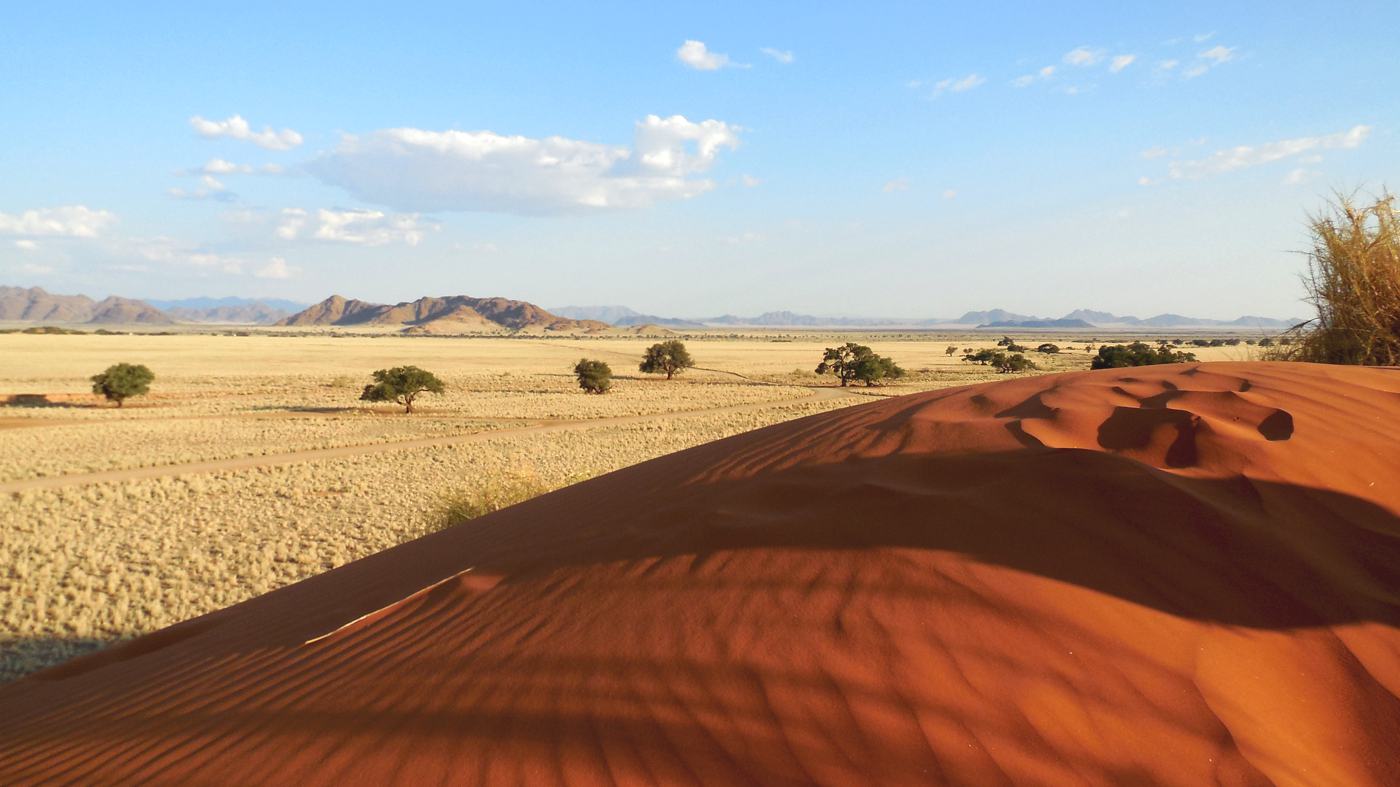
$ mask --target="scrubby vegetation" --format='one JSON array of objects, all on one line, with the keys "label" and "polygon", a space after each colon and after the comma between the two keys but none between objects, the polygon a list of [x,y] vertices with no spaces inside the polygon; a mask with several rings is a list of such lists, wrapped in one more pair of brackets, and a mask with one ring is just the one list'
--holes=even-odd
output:
[{"label": "scrubby vegetation", "polygon": [[415,366],[403,366],[378,370],[373,373],[374,383],[368,385],[363,389],[360,399],[373,402],[394,402],[404,405],[406,413],[412,413],[414,402],[418,396],[424,393],[442,394],[445,389],[444,383],[432,373]]},{"label": "scrubby vegetation", "polygon": [[449,493],[443,497],[432,525],[435,529],[442,529],[460,524],[533,498],[551,491],[551,487],[532,469],[517,469],[486,477],[474,487]]},{"label": "scrubby vegetation", "polygon": [[840,346],[825,349],[822,360],[816,368],[816,374],[833,374],[839,379],[843,388],[853,381],[863,382],[868,386],[879,385],[882,381],[902,378],[907,373],[890,358],[876,354],[870,347],[850,342]]},{"label": "scrubby vegetation", "polygon": [[673,379],[674,375],[694,366],[695,364],[684,344],[678,340],[669,340],[654,344],[647,348],[643,360],[639,366],[641,373],[665,374],[667,380]]},{"label": "scrubby vegetation", "polygon": [[1400,365],[1400,220],[1391,194],[1384,194],[1368,205],[1358,205],[1353,198],[1341,197],[1325,212],[1309,221],[1314,246],[1308,254],[1308,268],[1303,280],[1318,316],[1294,331],[1297,340],[1289,349],[1276,351],[1276,357],[1326,363],[1372,365]]},{"label": "scrubby vegetation", "polygon": [[109,367],[102,372],[91,377],[92,391],[115,403],[120,409],[127,398],[148,394],[154,375],[148,367],[138,364],[120,363]]},{"label": "scrubby vegetation", "polygon": [[1037,352],[1045,354],[1056,354],[1061,352],[1061,348],[1057,345],[1052,343],[1043,343],[1036,348]]},{"label": "scrubby vegetation", "polygon": [[612,381],[612,372],[608,364],[599,360],[582,359],[575,365],[573,370],[578,382],[579,387],[586,393],[605,394],[611,389]]},{"label": "scrubby vegetation", "polygon": [[[984,349],[963,356],[965,361],[982,365],[988,365],[994,368],[1000,373],[1013,373],[1039,369],[1036,365],[1020,353],[1010,353],[998,350]],[[999,346],[1016,346],[1012,344]]]},{"label": "scrubby vegetation", "polygon": [[1100,347],[1097,356],[1091,361],[1091,369],[1119,368],[1174,363],[1190,362],[1198,360],[1193,353],[1172,350],[1169,346],[1152,347],[1142,342],[1134,342],[1127,345],[1105,345]]}]

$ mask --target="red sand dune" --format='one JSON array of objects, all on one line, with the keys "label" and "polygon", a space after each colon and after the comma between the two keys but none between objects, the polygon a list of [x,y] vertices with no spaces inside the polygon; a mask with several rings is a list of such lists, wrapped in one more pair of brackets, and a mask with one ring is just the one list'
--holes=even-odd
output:
[{"label": "red sand dune", "polygon": [[1216,363],[1037,377],[909,396],[778,425],[612,473],[0,689],[0,782],[146,780],[259,784],[515,782],[1110,784],[1400,785],[1400,370],[1255,363]]}]

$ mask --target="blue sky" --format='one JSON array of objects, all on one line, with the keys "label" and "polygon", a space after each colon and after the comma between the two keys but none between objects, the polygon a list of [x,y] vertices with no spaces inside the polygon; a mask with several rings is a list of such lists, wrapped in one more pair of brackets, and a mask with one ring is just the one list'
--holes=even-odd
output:
[{"label": "blue sky", "polygon": [[70,292],[157,297],[240,294],[316,301],[333,292],[383,302],[436,294],[505,295],[546,305],[622,303],[652,313],[695,316],[785,309],[824,314],[943,316],[993,306],[1052,316],[1081,306],[1141,314],[1171,311],[1203,316],[1300,315],[1303,220],[1335,190],[1377,192],[1400,176],[1400,81],[1393,54],[1400,9],[1394,2],[1353,2],[1344,10],[1302,3],[761,4],[417,4],[409,11],[376,4],[245,4],[21,5],[6,10],[0,45],[0,282]]}]

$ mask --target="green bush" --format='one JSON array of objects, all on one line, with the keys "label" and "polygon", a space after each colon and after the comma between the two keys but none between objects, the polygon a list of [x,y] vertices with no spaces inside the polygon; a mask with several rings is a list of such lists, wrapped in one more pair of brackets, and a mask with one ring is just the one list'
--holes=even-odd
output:
[{"label": "green bush", "polygon": [[1091,361],[1091,369],[1121,368],[1172,363],[1193,362],[1197,357],[1191,353],[1171,350],[1167,347],[1153,347],[1141,342],[1134,342],[1128,345],[1106,345],[1099,348],[1098,355]]},{"label": "green bush", "polygon": [[147,394],[155,376],[147,366],[137,364],[119,363],[109,367],[101,373],[91,377],[93,393],[100,394],[110,401],[114,401],[119,408],[123,406],[124,400],[130,397]]},{"label": "green bush", "polygon": [[443,393],[445,389],[444,383],[432,373],[415,366],[405,366],[375,371],[372,376],[375,382],[364,387],[360,400],[376,402],[391,401],[405,406],[405,413],[412,413],[415,399],[423,393]]},{"label": "green bush", "polygon": [[598,360],[581,359],[573,368],[580,387],[585,393],[604,394],[610,390],[612,382],[612,371],[606,362]]}]

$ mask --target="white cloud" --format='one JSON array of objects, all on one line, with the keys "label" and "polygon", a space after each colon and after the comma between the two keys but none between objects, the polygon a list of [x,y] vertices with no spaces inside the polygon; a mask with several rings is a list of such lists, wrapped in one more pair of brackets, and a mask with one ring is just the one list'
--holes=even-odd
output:
[{"label": "white cloud", "polygon": [[31,275],[45,275],[55,272],[52,266],[43,264],[27,262],[16,266],[20,272]]},{"label": "white cloud", "polygon": [[300,145],[304,139],[299,133],[291,129],[274,130],[268,125],[261,131],[253,131],[247,121],[239,115],[235,114],[224,120],[218,121],[207,120],[200,116],[192,116],[189,121],[193,129],[201,136],[207,138],[219,138],[224,137],[236,140],[251,142],[265,149],[281,151],[290,149]]},{"label": "white cloud", "polygon": [[934,84],[931,96],[936,98],[946,92],[962,93],[971,90],[985,83],[986,79],[975,72],[961,78],[946,78]]},{"label": "white cloud", "polygon": [[1122,71],[1132,64],[1136,60],[1137,56],[1132,54],[1125,54],[1116,56],[1112,58],[1109,67],[1110,72],[1114,73],[1118,73]]},{"label": "white cloud", "polygon": [[1234,58],[1235,49],[1233,48],[1218,45],[1199,54],[1200,57],[1218,64],[1230,61]]},{"label": "white cloud", "polygon": [[53,208],[27,210],[19,214],[0,213],[0,235],[19,236],[37,236],[85,238],[97,237],[116,221],[116,216],[107,210],[92,210],[80,204]]},{"label": "white cloud", "polygon": [[246,164],[237,164],[218,158],[210,158],[200,170],[204,173],[210,175],[223,175],[237,173],[246,173],[251,172],[251,167]]},{"label": "white cloud", "polygon": [[117,253],[134,255],[149,262],[208,270],[217,270],[224,273],[237,274],[242,272],[242,262],[235,258],[215,253],[196,247],[191,247],[172,238],[160,236],[152,238],[131,238],[119,240],[115,247]]},{"label": "white cloud", "polygon": [[1070,65],[1082,67],[1094,65],[1101,61],[1105,53],[1101,50],[1095,50],[1084,46],[1080,46],[1066,53],[1063,58],[1063,62]]},{"label": "white cloud", "polygon": [[1158,71],[1167,72],[1174,70],[1180,63],[1180,61],[1175,59],[1166,59],[1158,62],[1156,67]]},{"label": "white cloud", "polygon": [[676,51],[676,58],[690,68],[703,71],[714,71],[729,67],[747,68],[747,65],[732,61],[729,55],[710,51],[703,42],[696,40],[686,40]]},{"label": "white cloud", "polygon": [[299,268],[289,266],[283,257],[273,257],[268,264],[254,271],[253,275],[258,278],[271,279],[288,279],[299,272]]},{"label": "white cloud", "polygon": [[345,135],[336,149],[313,160],[306,169],[325,182],[342,187],[363,200],[405,211],[491,211],[532,215],[646,206],[665,200],[690,198],[713,188],[714,182],[697,176],[712,167],[722,149],[738,147],[740,128],[715,119],[693,122],[679,115],[664,118],[651,114],[635,125],[633,148],[557,137],[538,138],[500,135],[490,131],[432,131],[410,128],[385,129],[363,136]]},{"label": "white cloud", "polygon": [[725,243],[729,245],[740,245],[757,242],[763,240],[763,235],[759,233],[751,231],[747,231],[739,235],[731,236],[724,238]]},{"label": "white cloud", "polygon": [[1213,68],[1235,59],[1236,49],[1218,45],[1197,54],[1197,61],[1183,72],[1184,78],[1193,78],[1201,76]]},{"label": "white cloud", "polygon": [[780,63],[786,65],[795,62],[795,56],[793,52],[789,50],[781,50],[769,47],[762,47],[760,52]]},{"label": "white cloud", "polygon": [[887,181],[883,185],[881,190],[885,193],[890,193],[908,191],[910,184],[907,178],[901,177]]},{"label": "white cloud", "polygon": [[36,241],[29,239],[20,239],[13,242],[15,247],[23,251],[30,252],[38,250],[39,246]]},{"label": "white cloud", "polygon": [[755,188],[763,183],[762,179],[746,173],[740,176],[740,180],[743,186],[747,188]]},{"label": "white cloud", "polygon": [[1026,87],[1038,81],[1045,80],[1051,78],[1056,71],[1055,65],[1048,65],[1031,74],[1027,74],[1019,77],[1013,80],[1012,84],[1017,87]]},{"label": "white cloud", "polygon": [[1150,186],[1155,185],[1155,181],[1147,176],[1142,176],[1138,178],[1137,183],[1140,186]]},{"label": "white cloud", "polygon": [[275,232],[278,237],[285,240],[294,240],[299,236],[307,221],[307,210],[299,208],[286,208],[281,211],[282,220]]},{"label": "white cloud", "polygon": [[1155,146],[1144,150],[1139,154],[1141,158],[1150,160],[1160,158],[1167,156],[1170,152],[1167,148],[1159,146]]},{"label": "white cloud", "polygon": [[1299,185],[1304,184],[1318,174],[1301,167],[1290,170],[1284,178],[1282,182],[1286,185]]},{"label": "white cloud", "polygon": [[1265,143],[1257,146],[1239,146],[1217,151],[1205,159],[1173,162],[1169,165],[1169,176],[1174,179],[1195,179],[1286,159],[1314,151],[1329,149],[1354,149],[1364,143],[1372,129],[1369,125],[1357,125],[1349,130],[1321,136],[1303,137]]},{"label": "white cloud", "polygon": [[317,210],[313,220],[308,211],[298,208],[288,208],[281,211],[282,220],[274,233],[283,240],[298,240],[310,224],[307,237],[318,240],[366,246],[378,246],[400,242],[415,247],[427,231],[438,229],[437,225],[423,223],[417,214],[401,214],[395,215],[373,210]]},{"label": "white cloud", "polygon": [[1203,43],[1214,37],[1217,34],[1214,31],[1206,33],[1193,35],[1193,41],[1197,43]]}]

